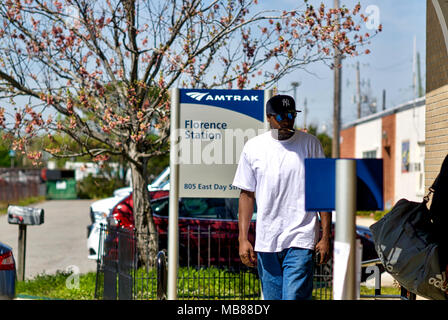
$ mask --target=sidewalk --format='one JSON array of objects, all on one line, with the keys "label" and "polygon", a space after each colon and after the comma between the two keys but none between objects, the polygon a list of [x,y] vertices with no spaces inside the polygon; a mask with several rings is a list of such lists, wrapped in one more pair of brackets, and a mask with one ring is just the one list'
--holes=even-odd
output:
[{"label": "sidewalk", "polygon": [[356,224],[361,226],[370,227],[370,225],[371,225],[376,222],[373,218],[362,216],[357,216],[356,219]]}]

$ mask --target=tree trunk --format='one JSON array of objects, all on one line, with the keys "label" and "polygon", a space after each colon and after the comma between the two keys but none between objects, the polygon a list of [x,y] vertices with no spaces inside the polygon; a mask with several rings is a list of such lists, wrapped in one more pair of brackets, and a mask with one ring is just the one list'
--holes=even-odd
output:
[{"label": "tree trunk", "polygon": [[149,198],[149,193],[147,187],[148,183],[146,170],[147,164],[147,159],[139,165],[131,164],[132,179],[133,187],[133,210],[136,233],[137,247],[139,260],[139,264],[146,266],[148,268],[154,266],[158,249],[158,235],[152,215]]}]

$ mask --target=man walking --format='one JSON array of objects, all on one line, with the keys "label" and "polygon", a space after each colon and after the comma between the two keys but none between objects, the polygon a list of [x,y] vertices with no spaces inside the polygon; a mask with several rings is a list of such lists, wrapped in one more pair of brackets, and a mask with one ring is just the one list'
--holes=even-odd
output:
[{"label": "man walking", "polygon": [[[293,129],[297,112],[294,99],[286,95],[276,95],[267,102],[266,111],[271,130],[248,141],[243,149],[234,180],[233,185],[241,189],[239,201],[239,252],[242,262],[249,266],[257,266],[262,285],[263,297],[268,300],[290,300],[311,299],[313,274],[313,254],[316,250],[320,255],[320,263],[326,263],[330,256],[330,244],[331,212],[320,212],[322,236],[319,242],[319,220],[316,212],[305,212],[305,184],[304,159],[309,158],[324,158],[322,147],[317,137]],[[256,202],[257,209],[255,249],[248,240],[248,230]]]}]

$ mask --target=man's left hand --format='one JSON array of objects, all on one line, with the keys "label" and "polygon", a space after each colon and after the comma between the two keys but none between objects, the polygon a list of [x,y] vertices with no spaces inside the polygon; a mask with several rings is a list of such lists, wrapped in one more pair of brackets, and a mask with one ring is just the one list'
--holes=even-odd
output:
[{"label": "man's left hand", "polygon": [[323,264],[327,263],[330,258],[330,243],[329,239],[322,238],[317,244],[315,248],[316,252],[319,252],[320,254],[320,261],[318,261],[318,264]]}]

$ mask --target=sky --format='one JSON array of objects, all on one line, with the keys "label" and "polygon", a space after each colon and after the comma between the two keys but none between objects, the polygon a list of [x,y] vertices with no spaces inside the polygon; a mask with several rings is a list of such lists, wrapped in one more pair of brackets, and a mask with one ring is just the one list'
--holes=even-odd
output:
[{"label": "sky", "polygon": [[[414,99],[413,83],[414,49],[414,37],[416,41],[416,50],[420,55],[420,67],[423,87],[425,86],[426,8],[426,0],[340,0],[340,6],[344,5],[350,9],[360,2],[363,14],[369,6],[377,6],[380,22],[383,27],[383,31],[373,38],[369,46],[370,54],[346,59],[343,63],[342,72],[342,95],[341,116],[342,126],[357,119],[357,107],[353,99],[356,92],[356,63],[360,62],[360,77],[364,92],[369,92],[368,85],[370,81],[370,96],[377,99],[377,109],[382,111],[382,92],[386,89],[386,109],[390,108]],[[302,110],[306,97],[308,110],[306,118],[306,125],[313,124],[317,126],[319,132],[326,132],[332,136],[333,98],[333,71],[321,62],[308,67],[308,73],[301,70],[293,72],[279,81],[278,86],[279,92],[294,96],[291,83],[297,81],[301,85],[296,89],[297,106]],[[265,6],[277,9],[281,6],[285,10],[296,7],[303,0],[281,0],[271,1],[263,0]],[[310,0],[309,2],[317,7],[322,2],[328,6],[333,7],[333,0]],[[297,122],[303,127],[304,113],[298,115]]]},{"label": "sky", "polygon": [[[414,37],[416,41],[416,48],[420,55],[420,62],[423,87],[425,83],[426,9],[426,0],[340,0],[340,6],[346,5],[351,10],[359,1],[363,14],[370,5],[378,9],[379,21],[383,27],[383,31],[374,37],[368,47],[370,54],[347,59],[343,62],[342,73],[342,97],[341,116],[342,126],[357,119],[356,104],[353,100],[356,93],[356,62],[360,63],[361,82],[365,84],[362,89],[364,93],[370,92],[370,96],[377,99],[377,107],[380,111],[382,107],[382,92],[386,89],[386,108],[390,108],[414,99],[414,94],[412,89],[413,75]],[[332,133],[333,101],[333,71],[323,63],[316,63],[309,66],[306,73],[303,69],[295,71],[281,79],[277,84],[279,93],[294,95],[291,82],[300,82],[296,92],[296,97],[298,109],[303,110],[305,98],[307,102],[306,126],[312,124],[318,127],[318,132],[327,132],[331,137]],[[278,10],[291,10],[303,5],[303,0],[259,0],[259,4],[267,9]],[[308,0],[317,7],[323,2],[328,8],[333,6],[335,0]],[[296,120],[299,127],[303,127],[305,115],[302,111]]]}]

